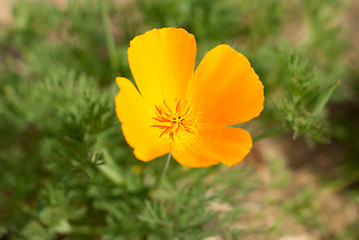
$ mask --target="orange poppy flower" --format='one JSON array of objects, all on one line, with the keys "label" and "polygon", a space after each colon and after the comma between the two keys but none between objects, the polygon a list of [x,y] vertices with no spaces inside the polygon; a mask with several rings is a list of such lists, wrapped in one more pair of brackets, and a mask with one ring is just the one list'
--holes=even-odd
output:
[{"label": "orange poppy flower", "polygon": [[120,92],[115,96],[116,112],[121,123],[124,136],[129,145],[133,148],[135,156],[140,160],[147,162],[171,151],[173,158],[183,165],[193,167],[207,167],[221,162],[229,166],[233,165],[241,161],[249,153],[252,146],[252,139],[248,132],[240,128],[229,127],[232,125],[248,121],[258,116],[263,109],[264,95],[263,86],[246,57],[236,51],[227,45],[220,45],[208,52],[195,70],[196,44],[195,37],[184,29],[174,28],[164,28],[149,31],[142,35],[135,37],[130,43],[128,54],[129,65],[138,89],[128,79],[121,77],[116,78]]}]

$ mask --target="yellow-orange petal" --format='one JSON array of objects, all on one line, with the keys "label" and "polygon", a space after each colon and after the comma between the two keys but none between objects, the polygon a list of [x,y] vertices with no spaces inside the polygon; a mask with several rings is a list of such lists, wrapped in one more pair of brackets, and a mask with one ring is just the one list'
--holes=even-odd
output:
[{"label": "yellow-orange petal", "polygon": [[201,121],[219,126],[228,126],[248,121],[259,115],[263,108],[264,96],[263,86],[258,76],[254,71],[246,57],[227,45],[219,45],[207,53],[195,71],[194,78],[189,91],[190,97],[194,106],[194,111],[201,113],[200,117]]},{"label": "yellow-orange petal", "polygon": [[229,166],[231,166],[243,160],[245,156],[249,153],[252,146],[252,140],[250,134],[246,131],[240,128],[224,127],[226,128],[210,129],[202,130],[195,141],[190,146],[184,147],[175,143],[172,144],[171,153],[178,162],[183,165],[193,167],[207,167],[221,162]]},{"label": "yellow-orange petal", "polygon": [[177,28],[163,28],[161,29],[154,29],[136,37],[130,42],[130,46],[128,50],[128,58],[131,71],[139,90],[144,98],[155,105],[162,104],[164,99],[168,105],[174,104],[174,100],[182,97],[188,89],[188,85],[193,75],[196,55],[196,42],[194,36],[183,29]]},{"label": "yellow-orange petal", "polygon": [[146,161],[152,160],[169,152],[170,142],[164,138],[159,138],[159,132],[156,128],[149,127],[155,123],[152,118],[153,114],[153,111],[145,101],[132,83],[127,78],[118,77],[116,80],[120,91],[115,98],[116,112],[119,119],[122,124],[122,128],[123,134],[127,142],[134,150],[134,154],[139,160]]}]

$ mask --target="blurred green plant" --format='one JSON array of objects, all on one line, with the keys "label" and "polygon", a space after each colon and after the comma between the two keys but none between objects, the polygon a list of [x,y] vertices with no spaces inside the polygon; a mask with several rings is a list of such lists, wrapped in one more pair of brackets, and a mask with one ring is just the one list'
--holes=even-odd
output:
[{"label": "blurred green plant", "polygon": [[284,124],[290,129],[294,129],[294,139],[303,134],[317,141],[324,142],[329,142],[329,132],[327,124],[322,113],[325,106],[336,88],[340,82],[339,80],[332,84],[328,82],[323,86],[319,85],[322,77],[318,72],[314,70],[313,64],[309,61],[304,59],[300,56],[285,52],[284,54],[284,64],[287,64],[287,68],[289,73],[288,79],[292,79],[283,86],[287,88],[286,96],[281,99],[277,106],[280,111],[285,121]]},{"label": "blurred green plant", "polygon": [[[233,227],[233,222],[238,222],[247,210],[240,205],[257,186],[253,172],[246,166],[224,170],[218,166],[206,169],[190,169],[179,166],[173,161],[170,165],[167,177],[159,188],[155,187],[155,177],[161,174],[164,162],[159,160],[144,164],[134,158],[124,139],[115,113],[113,99],[118,90],[113,79],[118,75],[129,77],[126,50],[132,37],[154,27],[183,27],[196,36],[200,55],[219,43],[229,43],[248,56],[264,84],[266,93],[266,107],[259,124],[260,129],[270,129],[257,136],[256,140],[286,131],[294,130],[294,137],[302,135],[317,141],[328,141],[329,134],[326,117],[326,105],[333,95],[338,101],[343,98],[335,90],[339,77],[345,85],[345,67],[339,60],[346,43],[340,37],[340,30],[327,16],[327,12],[340,10],[335,1],[328,0],[319,2],[293,2],[292,7],[285,1],[265,0],[224,1],[212,0],[154,0],[134,2],[120,8],[112,1],[68,1],[64,9],[43,1],[18,1],[13,8],[13,23],[0,29],[0,136],[0,239],[200,239],[221,234],[231,240],[258,233],[258,230]],[[283,30],[294,12],[300,23],[308,20],[311,35],[291,44]],[[314,197],[304,194],[300,199],[288,202],[285,208],[299,219],[307,217],[293,211]],[[286,185],[290,176],[278,180],[278,188]],[[216,204],[225,204],[227,211],[214,208]],[[259,230],[264,237],[267,228]]]}]

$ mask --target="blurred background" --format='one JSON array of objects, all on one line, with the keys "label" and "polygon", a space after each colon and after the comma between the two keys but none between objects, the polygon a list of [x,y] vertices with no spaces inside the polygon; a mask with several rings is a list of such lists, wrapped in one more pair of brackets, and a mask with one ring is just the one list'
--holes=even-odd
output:
[{"label": "blurred background", "polygon": [[[337,240],[359,239],[359,24],[359,2],[353,0],[74,0],[0,0],[0,239],[50,239],[187,239],[228,240],[232,239]],[[115,81],[116,75],[132,79],[127,60],[127,50],[130,40],[148,30],[163,27],[181,27],[195,35],[197,42],[197,64],[207,51],[219,44],[229,44],[248,58],[265,86],[265,107],[260,117],[239,126],[249,130],[255,142],[252,151],[242,163],[230,168],[220,165],[202,169],[190,169],[172,161],[166,178],[159,187],[156,183],[164,168],[165,158],[146,163],[136,160],[124,139],[115,113],[114,98],[118,91]]]}]

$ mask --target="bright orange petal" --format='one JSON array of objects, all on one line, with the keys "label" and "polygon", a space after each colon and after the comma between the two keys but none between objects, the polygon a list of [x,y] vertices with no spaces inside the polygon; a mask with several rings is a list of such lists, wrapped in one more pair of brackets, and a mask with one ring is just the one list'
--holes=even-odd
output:
[{"label": "bright orange petal", "polygon": [[131,147],[134,148],[134,155],[140,160],[145,161],[149,161],[154,159],[169,152],[169,148],[170,144],[168,140],[159,137],[160,132],[155,128],[149,127],[155,123],[152,117],[154,112],[145,101],[131,82],[125,78],[118,77],[116,80],[119,87],[120,91],[115,98],[116,112],[119,119],[122,124],[122,128],[123,134],[126,140]]},{"label": "bright orange petal", "polygon": [[153,104],[160,104],[165,100],[171,106],[174,100],[184,95],[188,88],[188,84],[192,77],[194,69],[196,52],[196,44],[194,36],[183,29],[169,28],[163,28],[149,31],[142,35],[136,37],[131,41],[128,53],[129,64],[135,81],[143,97]]},{"label": "bright orange petal", "polygon": [[178,144],[173,143],[171,149],[171,153],[178,162],[183,165],[193,167],[206,167],[221,162],[229,166],[231,166],[243,160],[245,156],[249,153],[252,146],[252,139],[248,132],[239,128],[226,127],[224,128],[202,130],[195,142],[190,145],[191,146],[184,147]]},{"label": "bright orange petal", "polygon": [[196,111],[201,113],[201,121],[220,126],[228,126],[248,121],[259,115],[263,108],[264,96],[263,86],[258,76],[254,71],[246,57],[236,51],[227,45],[219,45],[207,53],[197,68],[194,75],[194,79],[191,86],[189,94],[194,106],[196,107]]}]

